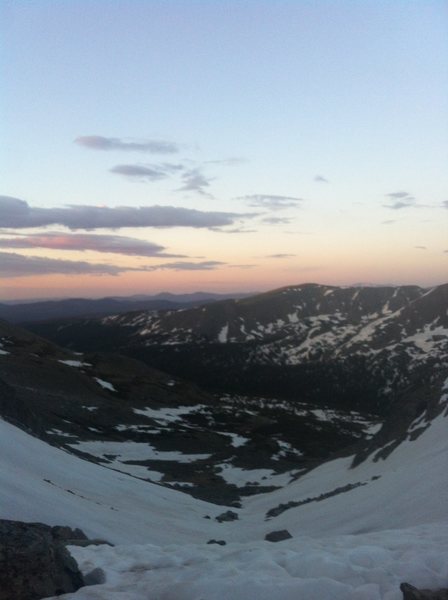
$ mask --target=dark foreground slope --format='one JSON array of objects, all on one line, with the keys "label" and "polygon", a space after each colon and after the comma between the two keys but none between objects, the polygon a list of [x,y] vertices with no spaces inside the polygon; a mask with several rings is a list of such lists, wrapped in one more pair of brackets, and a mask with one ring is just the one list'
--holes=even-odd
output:
[{"label": "dark foreground slope", "polygon": [[149,481],[176,488],[219,503],[237,502],[243,496],[273,489],[283,484],[285,472],[302,470],[365,438],[379,420],[368,413],[323,409],[319,403],[288,402],[265,396],[213,395],[188,382],[151,368],[142,362],[125,356],[107,353],[75,354],[20,328],[0,322],[0,416],[52,444],[84,458]]}]

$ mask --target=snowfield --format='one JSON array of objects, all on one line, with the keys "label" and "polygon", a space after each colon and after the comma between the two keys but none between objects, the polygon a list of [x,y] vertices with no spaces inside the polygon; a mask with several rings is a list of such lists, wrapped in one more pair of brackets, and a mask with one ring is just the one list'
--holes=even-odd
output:
[{"label": "snowfield", "polygon": [[214,516],[222,513],[222,508],[192,498],[186,494],[143,481],[125,474],[85,461],[32,437],[10,424],[0,420],[0,452],[2,467],[0,471],[0,518],[7,519],[82,527],[86,535],[108,540],[113,543],[144,543],[167,544],[175,540],[181,543],[203,543],[220,533],[217,521],[203,519],[204,515]]},{"label": "snowfield", "polygon": [[[214,518],[227,509],[80,459],[30,436],[8,423],[0,420],[0,441],[2,461],[0,476],[0,514],[2,518],[41,522],[82,528],[88,536],[106,539],[117,546],[70,547],[84,574],[99,566],[107,577],[103,584],[82,588],[76,593],[62,596],[69,600],[401,600],[400,583],[406,581],[418,587],[448,587],[448,421],[446,410],[416,440],[404,442],[385,460],[370,458],[355,469],[350,468],[351,458],[334,460],[289,483],[286,477],[282,489],[245,499],[237,521],[220,523]],[[276,544],[263,540],[266,533],[287,529],[294,537]],[[206,544],[212,540],[225,540],[226,545]],[[282,506],[281,510],[267,519],[267,513]],[[292,501],[301,506],[287,506]]]},{"label": "snowfield", "polygon": [[294,535],[356,534],[405,527],[448,519],[448,419],[445,413],[434,420],[428,430],[414,441],[405,441],[392,452],[386,460],[379,459],[375,462],[375,454],[356,468],[351,469],[352,457],[330,461],[313,470],[294,483],[272,493],[246,498],[243,513],[247,515],[247,519],[254,521],[252,527],[256,527],[258,520],[254,515],[265,514],[268,510],[291,501],[303,501],[348,485],[362,484],[348,492],[337,494],[323,501],[315,501],[297,508],[288,509],[279,516],[270,520],[271,529],[287,529]]},{"label": "snowfield", "polygon": [[153,545],[108,547],[102,546],[84,548],[72,547],[71,551],[85,574],[96,567],[102,568],[106,575],[105,585],[84,588],[73,594],[67,594],[62,598],[80,600],[315,600],[402,600],[399,584],[403,581],[410,581],[422,587],[440,587],[446,584],[448,576],[448,523],[436,526],[424,526],[365,535],[328,537],[316,539],[307,536],[277,544],[267,542],[235,543],[228,546],[201,546],[195,545],[158,547]]}]

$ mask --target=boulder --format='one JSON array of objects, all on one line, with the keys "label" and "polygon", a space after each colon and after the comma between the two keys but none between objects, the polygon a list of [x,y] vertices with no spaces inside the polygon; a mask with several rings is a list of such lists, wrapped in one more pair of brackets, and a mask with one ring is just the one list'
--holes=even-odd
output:
[{"label": "boulder", "polygon": [[71,556],[65,546],[68,540],[87,539],[81,530],[73,530],[67,527],[52,527],[39,523],[27,523],[4,520],[0,520],[0,600],[37,600],[65,593],[74,592],[84,585],[84,581],[75,561]]},{"label": "boulder", "polygon": [[216,521],[220,522],[220,523],[224,522],[228,522],[236,520],[240,519],[239,518],[238,514],[233,511],[229,510],[215,517]]},{"label": "boulder", "polygon": [[226,541],[224,540],[220,540],[212,539],[208,541],[207,544],[215,544],[223,546],[226,545]]},{"label": "boulder", "polygon": [[279,542],[294,537],[286,530],[278,530],[269,533],[265,535],[265,539],[266,541],[275,542]]}]

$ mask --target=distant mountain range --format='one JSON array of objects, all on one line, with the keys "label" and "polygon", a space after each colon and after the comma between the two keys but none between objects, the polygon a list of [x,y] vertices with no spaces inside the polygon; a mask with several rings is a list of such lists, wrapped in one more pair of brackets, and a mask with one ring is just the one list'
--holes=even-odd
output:
[{"label": "distant mountain range", "polygon": [[49,300],[39,300],[22,302],[18,301],[0,303],[0,318],[13,323],[19,323],[82,317],[101,317],[113,314],[119,314],[125,312],[147,310],[164,310],[195,306],[224,299],[245,297],[245,294],[218,294],[203,292],[198,292],[186,294],[175,294],[163,292],[152,296],[148,295],[135,295],[127,297],[107,297],[99,299],[73,298]]}]

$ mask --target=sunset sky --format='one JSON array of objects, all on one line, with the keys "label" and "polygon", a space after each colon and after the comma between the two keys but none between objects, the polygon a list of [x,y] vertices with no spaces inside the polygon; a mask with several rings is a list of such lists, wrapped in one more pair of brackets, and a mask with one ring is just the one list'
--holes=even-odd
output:
[{"label": "sunset sky", "polygon": [[431,285],[448,282],[448,5],[445,1],[319,0],[3,0],[0,6],[2,94],[1,98],[0,299],[119,295],[206,290],[218,292],[257,291],[303,282],[345,285],[358,283]]}]

